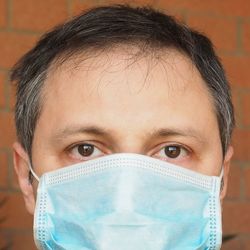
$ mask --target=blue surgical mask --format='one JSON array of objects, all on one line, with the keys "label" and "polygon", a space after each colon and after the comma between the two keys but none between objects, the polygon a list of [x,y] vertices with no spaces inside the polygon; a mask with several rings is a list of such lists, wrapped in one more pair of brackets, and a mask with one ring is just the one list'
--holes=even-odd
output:
[{"label": "blue surgical mask", "polygon": [[77,164],[44,174],[39,181],[34,222],[34,235],[37,248],[44,250],[185,250],[202,250],[206,249],[213,250],[220,249],[222,237],[220,195],[221,177],[204,175],[151,157],[134,154],[122,153],[107,156]]}]

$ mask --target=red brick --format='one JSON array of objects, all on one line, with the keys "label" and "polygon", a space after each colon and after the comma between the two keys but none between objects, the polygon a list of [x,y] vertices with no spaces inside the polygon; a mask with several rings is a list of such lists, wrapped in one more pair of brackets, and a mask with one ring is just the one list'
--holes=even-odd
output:
[{"label": "red brick", "polygon": [[225,50],[229,50],[232,51],[236,49],[236,31],[237,29],[235,20],[223,18],[218,18],[205,15],[189,15],[187,21],[188,25],[204,33],[210,38],[217,49]]},{"label": "red brick", "polygon": [[224,243],[221,249],[222,250],[245,250],[242,247],[242,243],[240,239],[236,238],[234,239],[232,239],[227,242]]},{"label": "red brick", "polygon": [[0,27],[2,27],[2,28],[6,26],[7,22],[7,0],[0,0]]},{"label": "red brick", "polygon": [[0,249],[5,250],[7,250],[9,245],[10,240],[9,239],[8,235],[7,234],[4,230],[0,230]]},{"label": "red brick", "polygon": [[240,97],[241,96],[239,92],[236,88],[232,88],[231,95],[232,93],[232,100],[234,108],[236,123],[236,125],[238,125],[242,123],[241,118],[242,114],[242,110],[241,106]]},{"label": "red brick", "polygon": [[16,140],[15,133],[14,125],[13,114],[12,113],[4,112],[0,112],[0,147],[12,147],[13,142]]},{"label": "red brick", "polygon": [[158,9],[168,15],[175,17],[175,19],[181,22],[182,23],[186,23],[186,15],[182,9],[170,8],[172,9],[160,9],[162,8]]},{"label": "red brick", "polygon": [[236,129],[234,132],[233,138],[234,154],[233,159],[235,160],[246,161],[250,161],[250,130],[244,130]]},{"label": "red brick", "polygon": [[242,240],[243,245],[242,249],[245,250],[250,250],[250,234],[249,234],[245,236]]},{"label": "red brick", "polygon": [[87,9],[88,9],[94,6],[93,1],[92,3],[89,1],[84,1],[84,2],[80,0],[73,0],[70,2],[71,6],[70,7],[72,11],[72,16],[73,16],[77,15],[81,13]]},{"label": "red brick", "polygon": [[250,56],[230,56],[222,55],[221,57],[222,61],[230,82],[233,85],[239,87],[250,87],[250,77],[249,70],[250,60]]},{"label": "red brick", "polygon": [[246,168],[248,169],[244,169],[244,176],[243,174],[244,179],[244,183],[245,193],[247,198],[250,198],[250,168]]},{"label": "red brick", "polygon": [[12,246],[11,250],[37,250],[37,248],[35,246],[33,238],[33,234],[32,230],[26,231],[28,232],[22,232],[24,231],[13,233],[13,234],[11,238]]},{"label": "red brick", "polygon": [[9,83],[10,85],[10,108],[13,112],[14,111],[16,100],[16,88],[14,84]]},{"label": "red brick", "polygon": [[14,109],[16,98],[16,86],[10,82],[7,76],[6,77],[7,73],[5,74],[0,72],[0,109],[3,108],[7,107],[14,111]]},{"label": "red brick", "polygon": [[245,51],[250,52],[250,23],[244,23],[243,28],[243,47]]},{"label": "red brick", "polygon": [[6,152],[0,152],[0,187],[7,187],[8,183],[8,157]]},{"label": "red brick", "polygon": [[8,108],[10,108],[11,111],[14,111],[16,100],[16,85],[15,83],[17,82],[11,82],[8,76],[6,76],[5,83],[7,86],[7,91],[6,98],[7,100],[6,104]]},{"label": "red brick", "polygon": [[234,238],[224,243],[221,249],[222,250],[250,250],[250,234],[245,234],[241,236],[242,235],[238,234]]},{"label": "red brick", "polygon": [[5,89],[5,75],[4,73],[0,73],[0,108],[4,108],[6,106],[6,102]]},{"label": "red brick", "polygon": [[16,193],[6,194],[2,192],[0,194],[0,200],[4,198],[3,197],[7,198],[5,203],[1,208],[1,215],[3,219],[1,226],[2,229],[22,229],[20,230],[29,229],[29,231],[32,227],[32,217],[26,210],[23,199],[22,195],[20,193]]},{"label": "red brick", "polygon": [[33,47],[37,39],[37,36],[33,35],[21,34],[17,34],[9,32],[0,32],[0,67],[6,68],[10,68],[23,54]]},{"label": "red brick", "polygon": [[180,8],[194,12],[202,12],[206,13],[210,12],[214,14],[220,15],[239,16],[243,16],[248,17],[250,14],[249,1],[247,0],[238,0],[240,1],[232,0],[223,1],[213,0],[206,1],[196,0],[158,0],[158,2],[157,6],[167,9],[170,8]]},{"label": "red brick", "polygon": [[230,171],[228,185],[227,196],[225,197],[230,199],[233,198],[238,198],[240,196],[241,182],[241,170],[239,166],[234,164],[232,164],[230,168]]},{"label": "red brick", "polygon": [[36,1],[34,5],[34,0],[13,0],[13,12],[12,14],[13,18],[12,22],[13,28],[25,30],[40,31],[44,31],[49,29],[53,26],[57,25],[59,23],[63,22],[68,16],[67,1],[63,0],[50,0]]},{"label": "red brick", "polygon": [[242,107],[242,119],[243,125],[248,126],[250,126],[250,92],[248,93],[244,93],[246,94],[242,95],[242,101],[241,99]]},{"label": "red brick", "polygon": [[235,234],[246,233],[250,233],[250,226],[249,228],[250,222],[250,202],[241,202],[225,201],[223,204],[223,223],[224,233],[227,234]]}]

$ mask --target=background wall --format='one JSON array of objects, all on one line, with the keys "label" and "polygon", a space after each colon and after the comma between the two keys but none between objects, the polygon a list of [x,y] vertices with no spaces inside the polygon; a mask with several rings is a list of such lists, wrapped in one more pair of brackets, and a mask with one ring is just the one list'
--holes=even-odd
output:
[{"label": "background wall", "polygon": [[[235,153],[231,171],[229,188],[227,198],[224,204],[224,233],[231,234],[237,234],[238,236],[224,245],[223,250],[245,250],[250,249],[250,0],[166,0],[144,1],[131,1],[132,4],[149,4],[155,7],[166,11],[194,27],[205,32],[213,41],[224,65],[232,85],[233,97],[237,118],[237,126],[234,136]],[[0,249],[23,250],[35,250],[32,237],[32,218],[25,210],[23,201],[12,166],[12,157],[11,146],[15,138],[13,119],[14,89],[10,85],[8,80],[9,70],[15,61],[27,50],[32,47],[42,33],[58,23],[69,18],[87,8],[92,6],[110,3],[122,3],[122,1],[66,0],[0,0],[0,202]]]}]

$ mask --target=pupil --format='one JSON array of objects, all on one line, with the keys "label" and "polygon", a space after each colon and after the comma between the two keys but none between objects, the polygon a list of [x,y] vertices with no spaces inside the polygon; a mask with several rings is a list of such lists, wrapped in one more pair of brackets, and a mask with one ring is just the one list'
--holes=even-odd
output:
[{"label": "pupil", "polygon": [[93,146],[88,144],[83,144],[85,145],[80,145],[78,148],[78,152],[83,156],[89,156],[93,153],[94,149],[94,148]]},{"label": "pupil", "polygon": [[169,146],[165,148],[165,153],[167,156],[171,158],[175,158],[179,156],[180,154],[180,147],[174,146]]}]

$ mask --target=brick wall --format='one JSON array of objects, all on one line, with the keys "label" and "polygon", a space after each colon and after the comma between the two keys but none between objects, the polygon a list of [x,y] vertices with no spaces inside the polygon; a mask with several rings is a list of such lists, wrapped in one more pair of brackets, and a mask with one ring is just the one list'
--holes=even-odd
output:
[{"label": "brick wall", "polygon": [[[223,1],[213,0],[163,0],[141,1],[130,1],[130,3],[143,4],[150,4],[159,9],[166,10],[196,28],[203,31],[212,39],[223,62],[232,85],[233,95],[237,118],[237,127],[234,136],[235,153],[230,178],[230,182],[227,199],[224,203],[224,232],[239,236],[224,245],[223,250],[245,250],[250,249],[250,2],[246,0],[227,0]],[[0,222],[3,218],[0,229],[0,249],[9,244],[5,249],[18,250],[35,250],[32,239],[32,218],[26,213],[23,202],[12,167],[12,158],[11,145],[15,138],[13,126],[13,114],[14,92],[8,81],[9,69],[18,58],[26,51],[32,47],[42,33],[56,24],[78,13],[86,7],[109,3],[121,3],[121,1],[67,0],[0,0],[0,200],[5,199],[5,204],[0,209]]]}]

